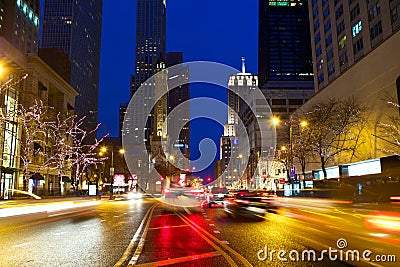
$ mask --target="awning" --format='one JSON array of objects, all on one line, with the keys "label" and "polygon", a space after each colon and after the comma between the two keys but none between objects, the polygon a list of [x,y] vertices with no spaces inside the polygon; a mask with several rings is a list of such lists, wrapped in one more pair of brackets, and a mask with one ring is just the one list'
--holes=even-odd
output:
[{"label": "awning", "polygon": [[29,179],[40,180],[44,180],[44,177],[39,173],[33,173],[35,174],[31,175]]}]

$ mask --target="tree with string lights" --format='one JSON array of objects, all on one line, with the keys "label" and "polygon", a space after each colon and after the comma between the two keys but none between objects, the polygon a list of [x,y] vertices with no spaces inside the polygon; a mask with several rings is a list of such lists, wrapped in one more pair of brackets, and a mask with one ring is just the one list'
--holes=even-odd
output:
[{"label": "tree with string lights", "polygon": [[[35,101],[35,104],[26,108],[22,105],[19,105],[16,113],[16,117],[21,127],[22,135],[20,142],[20,158],[23,165],[23,179],[24,187],[28,186],[26,182],[30,177],[27,172],[35,157],[44,157],[46,152],[44,148],[46,147],[46,138],[49,128],[49,124],[47,120],[47,113],[51,108],[44,105],[42,101]],[[49,162],[42,162],[41,168],[49,166]]]},{"label": "tree with string lights", "polygon": [[71,132],[71,147],[72,165],[75,171],[75,183],[82,182],[82,177],[85,170],[91,166],[96,166],[101,163],[107,159],[106,157],[99,158],[97,155],[97,151],[99,146],[104,139],[109,135],[107,134],[99,139],[95,139],[94,143],[90,144],[87,144],[86,140],[92,135],[96,133],[100,125],[99,123],[93,130],[87,131],[82,128],[83,122],[84,124],[85,117],[75,120]]}]

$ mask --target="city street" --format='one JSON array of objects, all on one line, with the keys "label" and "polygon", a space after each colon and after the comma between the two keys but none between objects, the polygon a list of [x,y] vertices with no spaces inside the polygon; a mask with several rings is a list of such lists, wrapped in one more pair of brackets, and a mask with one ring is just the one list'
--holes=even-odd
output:
[{"label": "city street", "polygon": [[[3,252],[0,257],[1,266],[125,266],[129,265],[150,266],[267,266],[271,265],[284,266],[398,266],[395,262],[376,262],[376,255],[384,256],[388,260],[390,255],[395,255],[397,260],[400,254],[399,218],[394,216],[399,205],[357,205],[310,199],[307,206],[303,206],[305,199],[279,199],[280,207],[276,213],[267,213],[265,220],[255,220],[228,217],[223,211],[223,207],[203,208],[181,208],[169,206],[149,198],[126,201],[92,201],[97,204],[85,209],[71,212],[48,213],[47,219],[34,214],[0,219],[0,244]],[[359,250],[360,261],[353,260],[347,250]],[[372,252],[366,254],[371,261],[362,260],[362,255],[367,250]],[[331,246],[332,253],[320,254],[324,250],[328,250]],[[310,251],[316,251],[316,260],[312,255]],[[299,253],[298,262],[294,251]],[[301,261],[303,252],[305,259]]]}]

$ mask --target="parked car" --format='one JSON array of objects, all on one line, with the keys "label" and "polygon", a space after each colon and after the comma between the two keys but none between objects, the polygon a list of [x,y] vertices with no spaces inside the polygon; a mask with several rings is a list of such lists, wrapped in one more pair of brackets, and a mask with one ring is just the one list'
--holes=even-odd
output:
[{"label": "parked car", "polygon": [[229,193],[228,189],[225,187],[221,186],[219,187],[212,187],[210,191],[208,192],[206,200],[207,201],[208,207],[212,207],[213,204],[223,205],[223,200],[224,202],[225,197],[227,197]]},{"label": "parked car", "polygon": [[276,196],[267,192],[263,191],[257,191],[239,190],[241,191],[230,192],[229,196],[224,200],[224,211],[231,217],[259,218],[265,218],[266,212],[276,212],[277,206],[275,200]]}]

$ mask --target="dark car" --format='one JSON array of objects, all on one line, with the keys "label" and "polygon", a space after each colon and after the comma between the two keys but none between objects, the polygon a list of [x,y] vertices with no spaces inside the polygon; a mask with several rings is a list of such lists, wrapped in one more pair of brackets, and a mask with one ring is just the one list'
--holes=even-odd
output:
[{"label": "dark car", "polygon": [[207,195],[207,199],[208,207],[212,207],[213,204],[223,205],[223,200],[224,202],[225,197],[227,197],[229,192],[227,188],[222,186],[220,187],[213,187]]},{"label": "dark car", "polygon": [[224,211],[231,217],[259,218],[264,218],[267,212],[275,212],[277,208],[275,201],[276,196],[263,191],[257,191],[239,190],[241,191],[230,192],[229,196],[224,200]]}]

